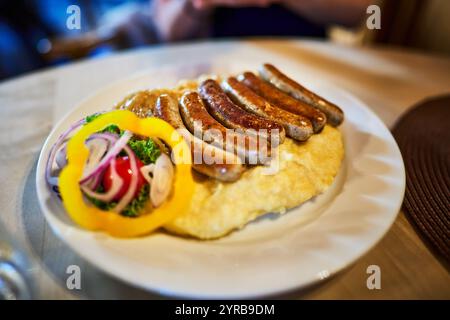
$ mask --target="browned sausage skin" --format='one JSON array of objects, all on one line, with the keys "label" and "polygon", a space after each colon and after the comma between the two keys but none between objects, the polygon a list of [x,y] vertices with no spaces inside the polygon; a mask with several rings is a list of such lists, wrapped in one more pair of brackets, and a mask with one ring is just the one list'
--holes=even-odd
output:
[{"label": "browned sausage skin", "polygon": [[303,116],[294,114],[279,108],[273,106],[266,100],[254,92],[234,77],[230,77],[222,82],[222,86],[224,90],[231,98],[235,103],[247,111],[277,122],[281,124],[285,129],[287,135],[292,138],[299,141],[305,141],[312,135],[313,131],[311,121]]},{"label": "browned sausage skin", "polygon": [[246,72],[239,76],[239,80],[256,93],[277,107],[293,113],[307,117],[312,122],[314,133],[320,132],[326,123],[326,117],[324,113],[309,105],[301,101],[295,99],[268,83],[264,81],[251,72]]},{"label": "browned sausage skin", "polygon": [[343,111],[337,106],[329,101],[309,90],[284,74],[271,64],[265,64],[260,68],[259,73],[262,78],[276,87],[294,98],[307,103],[320,110],[326,114],[329,123],[334,126],[337,126],[342,123],[344,116]]},{"label": "browned sausage skin", "polygon": [[264,164],[270,160],[270,147],[261,143],[256,137],[238,133],[228,129],[209,114],[199,94],[192,91],[186,93],[181,97],[180,104],[180,110],[182,118],[186,126],[194,136],[225,150],[236,154],[248,164]]},{"label": "browned sausage skin", "polygon": [[209,143],[212,143],[220,147],[223,147],[227,128],[225,127],[210,115],[207,111],[198,93],[192,91],[186,93],[181,97],[180,104],[180,108],[181,116],[186,126],[190,131],[191,133]]},{"label": "browned sausage skin", "polygon": [[156,104],[153,110],[154,116],[155,116],[167,122],[176,129],[183,129],[184,125],[178,110],[178,102],[175,98],[165,94],[159,96],[157,100]]},{"label": "browned sausage skin", "polygon": [[[184,138],[190,146],[194,162],[192,168],[196,171],[207,176],[221,181],[230,182],[238,180],[246,169],[238,156],[206,143],[201,140],[194,137],[185,127],[179,112],[178,104],[178,100],[168,95],[160,95],[154,109],[154,115],[159,118],[166,121],[176,129]],[[216,159],[220,159],[219,163],[211,163]],[[201,161],[196,161],[198,159]]]},{"label": "browned sausage skin", "polygon": [[199,87],[199,94],[204,101],[210,114],[225,126],[229,128],[240,129],[246,132],[250,132],[257,135],[260,141],[265,138],[275,146],[283,142],[285,137],[285,131],[282,125],[278,123],[247,112],[233,103],[217,82],[211,79],[209,79],[202,82]]}]

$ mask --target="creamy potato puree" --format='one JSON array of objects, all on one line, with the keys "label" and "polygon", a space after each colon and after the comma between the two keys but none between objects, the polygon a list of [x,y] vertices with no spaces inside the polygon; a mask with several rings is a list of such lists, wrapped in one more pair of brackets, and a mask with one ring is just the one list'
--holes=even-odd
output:
[{"label": "creamy potato puree", "polygon": [[196,187],[189,211],[164,227],[169,231],[183,235],[187,235],[203,239],[209,239],[221,237],[236,229],[242,228],[246,224],[259,216],[269,212],[283,213],[288,209],[295,207],[323,192],[331,185],[340,168],[344,153],[342,138],[339,130],[327,125],[321,133],[314,135],[305,143],[299,143],[287,138],[283,144],[279,146],[279,172],[273,175],[263,175],[264,167],[260,166],[254,167],[245,172],[239,181],[231,183],[224,183],[217,180],[207,179],[196,182]]}]

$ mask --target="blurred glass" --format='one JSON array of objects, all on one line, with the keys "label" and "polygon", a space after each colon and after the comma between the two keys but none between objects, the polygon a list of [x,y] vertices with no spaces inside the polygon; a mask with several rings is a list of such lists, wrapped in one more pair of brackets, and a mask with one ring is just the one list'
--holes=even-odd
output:
[{"label": "blurred glass", "polygon": [[33,285],[31,273],[31,263],[27,256],[24,248],[20,246],[18,242],[12,238],[3,225],[0,222],[0,300],[15,300],[32,299],[34,295]]}]

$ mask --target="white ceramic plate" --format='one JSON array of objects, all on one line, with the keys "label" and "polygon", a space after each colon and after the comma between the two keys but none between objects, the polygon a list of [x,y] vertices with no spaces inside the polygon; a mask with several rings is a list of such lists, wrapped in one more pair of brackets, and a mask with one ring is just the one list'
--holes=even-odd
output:
[{"label": "white ceramic plate", "polygon": [[[241,230],[215,241],[200,241],[183,238],[164,233],[156,233],[146,237],[133,239],[115,239],[104,234],[83,230],[73,224],[65,213],[59,201],[47,188],[44,177],[45,164],[49,151],[59,134],[68,128],[70,124],[83,117],[94,112],[108,109],[128,93],[139,89],[171,86],[183,78],[191,78],[203,73],[236,73],[250,69],[255,70],[260,61],[243,61],[235,63],[212,65],[171,66],[148,72],[113,85],[95,94],[80,104],[59,122],[49,136],[41,152],[37,169],[37,190],[40,204],[48,222],[56,234],[81,256],[104,271],[136,286],[167,295],[201,298],[231,298],[258,297],[285,292],[297,288],[304,287],[329,276],[348,266],[368,251],[380,240],[390,227],[397,215],[404,195],[405,177],[403,162],[396,143],[388,130],[377,116],[358,100],[330,85],[308,82],[309,87],[342,107],[347,118],[341,128],[345,141],[345,157],[341,170],[332,187],[325,193],[282,216],[268,215],[253,222]],[[294,63],[287,62],[279,67],[299,80],[305,80]]]}]

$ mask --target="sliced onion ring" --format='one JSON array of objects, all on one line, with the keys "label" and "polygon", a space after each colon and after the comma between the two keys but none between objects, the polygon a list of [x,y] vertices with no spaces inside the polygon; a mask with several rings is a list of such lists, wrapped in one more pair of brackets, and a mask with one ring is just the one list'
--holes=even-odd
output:
[{"label": "sliced onion ring", "polygon": [[114,197],[115,197],[122,187],[123,183],[123,179],[119,176],[116,170],[115,163],[116,159],[114,157],[111,161],[111,171],[112,185],[109,191],[105,193],[99,193],[91,190],[88,186],[85,185],[81,185],[80,187],[84,193],[90,197],[104,202],[108,202],[112,201]]},{"label": "sliced onion ring", "polygon": [[174,175],[174,169],[171,161],[169,156],[164,153],[160,153],[162,154],[157,158],[153,171],[153,177],[150,190],[150,199],[154,207],[158,207],[166,200],[169,195],[172,188],[173,179]]},{"label": "sliced onion ring", "polygon": [[151,184],[152,180],[152,178],[150,175],[151,172],[152,174],[155,166],[155,164],[149,164],[145,166],[142,166],[140,169],[140,171],[142,175],[149,184]]},{"label": "sliced onion ring", "polygon": [[84,172],[90,172],[101,160],[107,151],[108,149],[108,145],[109,145],[108,141],[104,139],[97,138],[95,139],[89,139],[86,143],[86,144],[89,149],[90,150],[88,159],[84,169]]},{"label": "sliced onion ring", "polygon": [[116,212],[119,213],[131,202],[134,197],[137,188],[139,171],[137,168],[137,162],[136,157],[133,151],[126,144],[123,149],[127,154],[129,158],[132,175],[129,187],[127,191],[120,200],[118,204],[112,209]]},{"label": "sliced onion ring", "polygon": [[[97,134],[93,134],[88,138],[87,143],[88,144],[92,141],[96,140],[97,141],[102,141],[106,144],[109,144],[109,147],[115,143],[116,143],[119,138],[118,135],[110,133],[95,133]],[[99,170],[93,177],[82,185],[86,186],[90,188],[90,190],[95,191],[99,185],[101,181],[102,175],[104,170]],[[88,160],[89,163],[91,168],[95,166],[99,161],[100,163],[101,158],[97,158],[97,159]]]},{"label": "sliced onion ring", "polygon": [[67,140],[60,145],[60,146],[56,152],[55,158],[55,162],[58,168],[61,169],[66,166],[67,163],[66,154]]},{"label": "sliced onion ring", "polygon": [[64,132],[60,135],[55,143],[52,147],[49,154],[46,165],[46,170],[45,174],[47,183],[52,187],[57,186],[58,184],[58,178],[53,176],[52,175],[52,167],[55,160],[56,153],[60,148],[61,144],[63,144],[69,135],[78,128],[85,123],[85,119],[82,119],[71,125],[69,129]]},{"label": "sliced onion ring", "polygon": [[[110,149],[107,153],[97,165],[89,170],[87,173],[85,173],[80,181],[81,185],[85,183],[93,177],[100,173],[110,164],[111,160],[115,158],[126,145],[129,140],[132,136],[132,133],[129,131],[125,131],[121,137],[117,141]],[[104,137],[109,136],[108,134]]]}]

